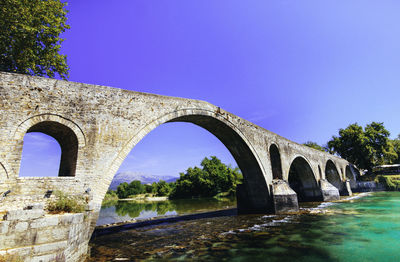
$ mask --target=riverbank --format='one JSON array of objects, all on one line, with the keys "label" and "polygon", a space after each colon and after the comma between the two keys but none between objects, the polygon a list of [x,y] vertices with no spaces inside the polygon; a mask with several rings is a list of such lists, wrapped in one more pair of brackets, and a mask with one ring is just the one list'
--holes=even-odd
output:
[{"label": "riverbank", "polygon": [[118,201],[139,201],[137,202],[143,201],[152,202],[167,201],[168,199],[168,197],[166,196],[159,197],[149,196],[137,196],[139,197],[129,198],[118,199]]},{"label": "riverbank", "polygon": [[[119,260],[134,261],[139,260],[160,261],[175,261],[179,260],[212,261],[224,259],[228,260],[251,261],[280,261],[320,262],[333,261],[341,262],[350,261],[356,262],[369,261],[399,261],[400,257],[397,248],[400,244],[397,230],[400,226],[400,192],[376,192],[358,194],[352,197],[347,197],[339,201],[301,205],[302,214],[286,215],[243,215],[206,218],[140,227],[107,235],[99,236],[91,240],[91,257],[88,261],[112,261]],[[316,209],[326,210],[326,212],[315,212]]]}]

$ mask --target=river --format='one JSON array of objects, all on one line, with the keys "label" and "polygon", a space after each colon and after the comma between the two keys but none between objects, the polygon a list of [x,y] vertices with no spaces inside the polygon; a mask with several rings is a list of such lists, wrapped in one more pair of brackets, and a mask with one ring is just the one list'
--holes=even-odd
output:
[{"label": "river", "polygon": [[293,215],[244,215],[224,217],[209,218],[150,226],[98,237],[91,240],[91,261],[130,261],[139,259],[176,261],[180,260],[213,261],[219,260],[232,261],[360,261],[400,261],[400,192],[376,192],[353,198],[349,201],[330,203],[307,203],[301,207],[301,214]]}]

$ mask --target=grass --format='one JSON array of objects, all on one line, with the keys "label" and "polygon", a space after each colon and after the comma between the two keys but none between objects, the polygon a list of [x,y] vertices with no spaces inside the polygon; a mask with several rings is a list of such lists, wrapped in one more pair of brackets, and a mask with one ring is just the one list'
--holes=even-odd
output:
[{"label": "grass", "polygon": [[60,191],[55,191],[56,199],[49,202],[47,206],[47,211],[48,209],[49,213],[55,214],[60,213],[81,213],[85,211],[86,204],[87,204],[84,198],[79,196],[69,196],[64,193]]}]

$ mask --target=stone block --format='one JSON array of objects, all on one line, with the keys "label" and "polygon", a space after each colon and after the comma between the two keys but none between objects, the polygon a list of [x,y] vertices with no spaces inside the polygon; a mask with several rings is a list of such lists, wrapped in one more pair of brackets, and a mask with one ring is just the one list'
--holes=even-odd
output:
[{"label": "stone block", "polygon": [[38,228],[54,226],[58,225],[59,221],[59,217],[56,215],[50,215],[52,216],[48,216],[34,220],[31,224],[31,228]]},{"label": "stone block", "polygon": [[51,233],[52,233],[52,238],[57,241],[64,240],[68,239],[69,234],[69,230],[71,230],[67,227],[63,227],[61,226],[53,229]]},{"label": "stone block", "polygon": [[62,216],[61,214],[59,218],[60,224],[69,225],[73,223],[74,218],[74,214],[63,214]]},{"label": "stone block", "polygon": [[[28,246],[30,247],[24,247],[9,249],[8,250],[0,251],[0,255],[6,255],[4,254],[13,255],[17,255],[19,257],[24,257],[29,256],[32,251],[32,247]],[[15,260],[18,261],[20,260]],[[12,261],[14,261],[13,259]]]},{"label": "stone block", "polygon": [[28,228],[28,222],[22,221],[24,222],[18,222],[15,226],[15,231],[18,232],[22,232],[27,230]]},{"label": "stone block", "polygon": [[64,250],[67,246],[68,241],[62,241],[58,242],[50,243],[38,245],[33,246],[33,252],[38,255],[52,252],[53,253],[59,250]]},{"label": "stone block", "polygon": [[8,221],[0,221],[0,234],[7,234],[9,227],[10,222]]},{"label": "stone block", "polygon": [[10,221],[16,220],[23,221],[35,219],[43,216],[44,214],[44,210],[40,209],[32,209],[28,210],[9,210],[5,216],[5,220]]},{"label": "stone block", "polygon": [[[34,256],[29,259],[30,262],[54,262],[52,261],[62,262],[66,261],[65,258],[64,254],[61,252],[59,252],[55,254],[51,254],[36,256]],[[75,261],[74,259],[73,261]]]},{"label": "stone block", "polygon": [[84,218],[84,214],[82,213],[76,213],[78,214],[74,214],[73,217],[72,223],[75,224],[82,223]]}]

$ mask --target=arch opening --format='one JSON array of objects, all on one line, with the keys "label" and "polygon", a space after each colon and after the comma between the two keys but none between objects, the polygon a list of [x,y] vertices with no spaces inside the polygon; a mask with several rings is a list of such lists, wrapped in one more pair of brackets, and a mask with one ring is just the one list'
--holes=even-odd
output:
[{"label": "arch opening", "polygon": [[[238,206],[246,206],[247,210],[242,212],[266,212],[272,210],[268,187],[260,166],[255,156],[249,147],[249,146],[235,130],[220,120],[210,116],[193,114],[177,117],[166,122],[188,122],[199,126],[207,130],[221,141],[229,151],[238,165],[243,175],[243,188],[238,187]],[[240,199],[245,199],[245,203],[241,204]]]},{"label": "arch opening", "polygon": [[297,157],[292,163],[290,167],[288,180],[290,186],[297,194],[298,200],[299,202],[316,201],[322,201],[322,194],[320,189],[318,185],[311,167],[307,161],[302,157]]},{"label": "arch opening", "polygon": [[[68,127],[55,121],[43,121],[32,126],[27,131],[24,138],[23,156],[27,149],[27,147],[36,151],[36,158],[39,154],[43,157],[41,161],[48,161],[52,158],[52,163],[59,163],[57,175],[53,176],[75,176],[78,151],[78,140],[76,134]],[[31,137],[35,136],[42,139],[41,143],[53,148],[52,152],[47,152],[38,148],[38,144],[25,143],[25,138],[30,136]],[[29,163],[25,157],[21,159],[20,172],[20,176],[27,176],[23,174],[28,167],[24,165]],[[45,175],[36,173],[28,176],[43,176]],[[59,155],[59,160],[54,160],[55,155]],[[55,150],[57,142],[59,148]]]},{"label": "arch opening", "polygon": [[270,147],[269,151],[270,153],[270,159],[273,177],[273,179],[283,179],[280,154],[278,147],[274,144],[273,143]]},{"label": "arch opening", "polygon": [[[162,124],[175,122],[190,123],[205,129],[217,138],[228,150],[242,173],[243,179],[242,184],[238,184],[237,191],[237,200],[238,212],[242,213],[261,212],[268,212],[272,211],[272,202],[270,198],[269,189],[258,159],[253,151],[251,146],[240,131],[230,122],[225,118],[210,111],[201,110],[197,112],[193,110],[183,110],[173,112],[156,119],[149,124],[141,128],[136,135],[131,138],[124,148],[122,148],[111,169],[109,170],[104,182],[110,184],[113,177],[130,151],[148,134]],[[106,192],[98,195],[95,200],[101,202]]]},{"label": "arch opening", "polygon": [[[176,122],[161,124],[145,135],[131,150],[115,174],[99,215],[97,224],[99,225],[116,222],[110,221],[111,217],[123,221],[127,219],[117,212],[122,208],[121,202],[109,201],[111,195],[121,198],[135,198],[146,197],[150,200],[155,197],[169,197],[167,201],[160,202],[164,205],[152,205],[153,209],[147,210],[145,206],[130,202],[124,203],[127,209],[133,209],[137,211],[129,213],[130,219],[134,219],[146,217],[157,217],[163,215],[213,211],[227,207],[235,208],[237,203],[234,193],[237,184],[242,182],[241,172],[232,156],[225,146],[213,135],[206,130],[191,123]],[[116,213],[110,216],[109,206],[115,206]]]},{"label": "arch opening", "polygon": [[332,160],[328,160],[326,164],[325,170],[325,174],[326,178],[328,181],[330,183],[338,189],[341,194],[345,188],[344,189],[344,184],[336,167]]}]

